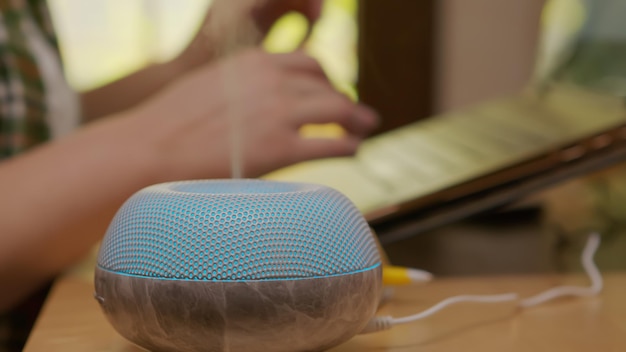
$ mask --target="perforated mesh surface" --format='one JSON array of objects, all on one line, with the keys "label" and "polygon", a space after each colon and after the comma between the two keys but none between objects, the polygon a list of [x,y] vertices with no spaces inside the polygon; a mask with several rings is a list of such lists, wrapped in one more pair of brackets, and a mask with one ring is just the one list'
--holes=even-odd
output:
[{"label": "perforated mesh surface", "polygon": [[194,181],[163,184],[149,187],[135,194],[123,205],[110,225],[100,249],[98,265],[104,269],[120,273],[150,277],[193,280],[250,280],[308,278],[349,273],[372,267],[380,262],[378,251],[368,225],[360,213],[346,197],[333,189],[315,185],[245,180],[225,180],[221,181]]}]

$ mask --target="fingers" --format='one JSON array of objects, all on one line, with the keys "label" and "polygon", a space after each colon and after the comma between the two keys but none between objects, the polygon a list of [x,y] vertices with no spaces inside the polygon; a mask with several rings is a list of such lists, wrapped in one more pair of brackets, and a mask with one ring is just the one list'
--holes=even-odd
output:
[{"label": "fingers", "polygon": [[275,64],[281,68],[296,73],[298,72],[305,73],[322,78],[328,82],[327,76],[319,62],[313,58],[299,51],[289,53],[277,54],[272,55]]},{"label": "fingers", "polygon": [[372,132],[375,128],[379,126],[379,117],[375,110],[365,105],[361,104],[357,104],[353,116],[354,123],[360,125],[365,134],[366,135]]},{"label": "fingers", "polygon": [[328,94],[329,92],[333,93],[334,89],[331,84],[327,80],[309,76],[310,75],[292,75],[284,84],[284,88],[286,93],[295,95],[299,97],[303,97],[321,94]]},{"label": "fingers", "polygon": [[378,117],[373,110],[363,105],[353,103],[346,97],[336,91],[325,75],[319,63],[314,59],[301,53],[291,53],[274,55],[277,64],[287,70],[284,86],[288,94],[295,94],[298,99],[296,106],[296,118],[291,121],[297,128],[305,124],[315,124],[338,123],[350,133],[359,136],[363,136],[371,132],[378,124]]},{"label": "fingers", "polygon": [[[241,69],[237,78],[249,89],[244,90],[245,98],[240,99],[251,109],[242,110],[252,112],[243,117],[247,121],[245,126],[248,134],[247,142],[257,146],[265,145],[266,155],[261,157],[257,155],[258,148],[252,148],[247,158],[247,164],[251,170],[259,172],[306,160],[353,155],[356,151],[361,140],[379,124],[377,114],[371,109],[361,104],[355,103],[334,89],[317,61],[303,53],[269,54],[255,51],[239,64],[251,70]],[[330,123],[339,124],[346,133],[337,138],[303,138],[299,131],[303,125],[321,125]],[[277,143],[281,146],[267,147]],[[263,71],[268,74],[255,74]]]}]

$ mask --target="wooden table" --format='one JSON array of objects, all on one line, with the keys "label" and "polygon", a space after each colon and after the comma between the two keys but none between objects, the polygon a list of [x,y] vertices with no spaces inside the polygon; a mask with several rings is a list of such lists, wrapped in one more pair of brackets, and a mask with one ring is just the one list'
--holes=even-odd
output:
[{"label": "wooden table", "polygon": [[[536,308],[520,311],[509,303],[484,305],[462,304],[450,307],[426,320],[395,328],[389,331],[356,337],[344,344],[333,349],[332,352],[394,351],[531,351],[535,352],[552,351],[586,352],[591,351],[626,351],[626,272],[605,273],[605,289],[599,297],[579,299],[561,299]],[[111,328],[93,298],[93,286],[89,272],[68,275],[55,285],[30,338],[25,349],[26,352],[106,352],[136,352],[141,350],[127,342]],[[488,294],[517,292],[524,296],[529,296],[554,286],[564,284],[587,285],[587,277],[575,275],[536,275],[530,276],[479,277],[438,279],[424,286],[396,288],[394,296],[381,310],[381,314],[404,316],[421,311],[447,297],[460,294]]]}]

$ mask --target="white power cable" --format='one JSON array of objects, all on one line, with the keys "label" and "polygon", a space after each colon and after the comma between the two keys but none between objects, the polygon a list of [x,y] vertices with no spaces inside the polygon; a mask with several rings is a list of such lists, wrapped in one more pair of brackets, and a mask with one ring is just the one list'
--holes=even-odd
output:
[{"label": "white power cable", "polygon": [[[559,297],[570,296],[575,296],[586,297],[596,295],[601,292],[603,285],[603,280],[600,272],[596,266],[593,260],[594,255],[598,248],[600,243],[600,236],[594,232],[589,237],[582,254],[582,265],[591,281],[591,287],[579,287],[567,286],[557,287],[528,298],[519,301],[519,306],[523,308],[527,308],[538,305]],[[363,334],[386,330],[391,328],[396,325],[414,322],[430,316],[453,304],[468,302],[475,303],[499,303],[519,300],[519,295],[516,293],[506,293],[508,294],[488,295],[464,295],[451,297],[442,301],[420,313],[400,318],[396,318],[389,316],[381,316],[373,318],[361,332]]]},{"label": "white power cable", "polygon": [[492,295],[465,295],[450,297],[440,302],[428,309],[420,313],[405,317],[392,319],[392,325],[405,324],[428,317],[450,305],[463,302],[484,303],[498,303],[517,300],[519,296],[513,292],[508,294]]},{"label": "white power cable", "polygon": [[594,233],[589,238],[582,254],[582,264],[592,283],[590,287],[580,287],[568,286],[556,287],[531,297],[524,299],[520,302],[520,306],[526,308],[541,304],[556,298],[566,296],[577,296],[584,297],[597,295],[602,291],[603,285],[602,275],[593,261],[593,257],[599,246],[600,242],[600,236]]}]

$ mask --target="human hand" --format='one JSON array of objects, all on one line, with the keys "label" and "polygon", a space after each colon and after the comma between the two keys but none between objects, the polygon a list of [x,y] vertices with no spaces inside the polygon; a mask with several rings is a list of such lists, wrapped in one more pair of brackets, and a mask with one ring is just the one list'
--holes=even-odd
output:
[{"label": "human hand", "polygon": [[[238,128],[244,177],[255,177],[293,163],[311,159],[351,155],[357,150],[359,143],[377,124],[376,114],[369,108],[353,102],[333,89],[316,60],[301,53],[269,54],[254,49],[212,65],[202,67],[167,88],[150,102],[139,108],[139,114],[146,131],[142,137],[152,140],[156,156],[171,179],[230,177],[231,135],[233,125]],[[337,123],[347,131],[343,137],[315,139],[302,137],[298,130],[305,124],[320,124]]]}]

